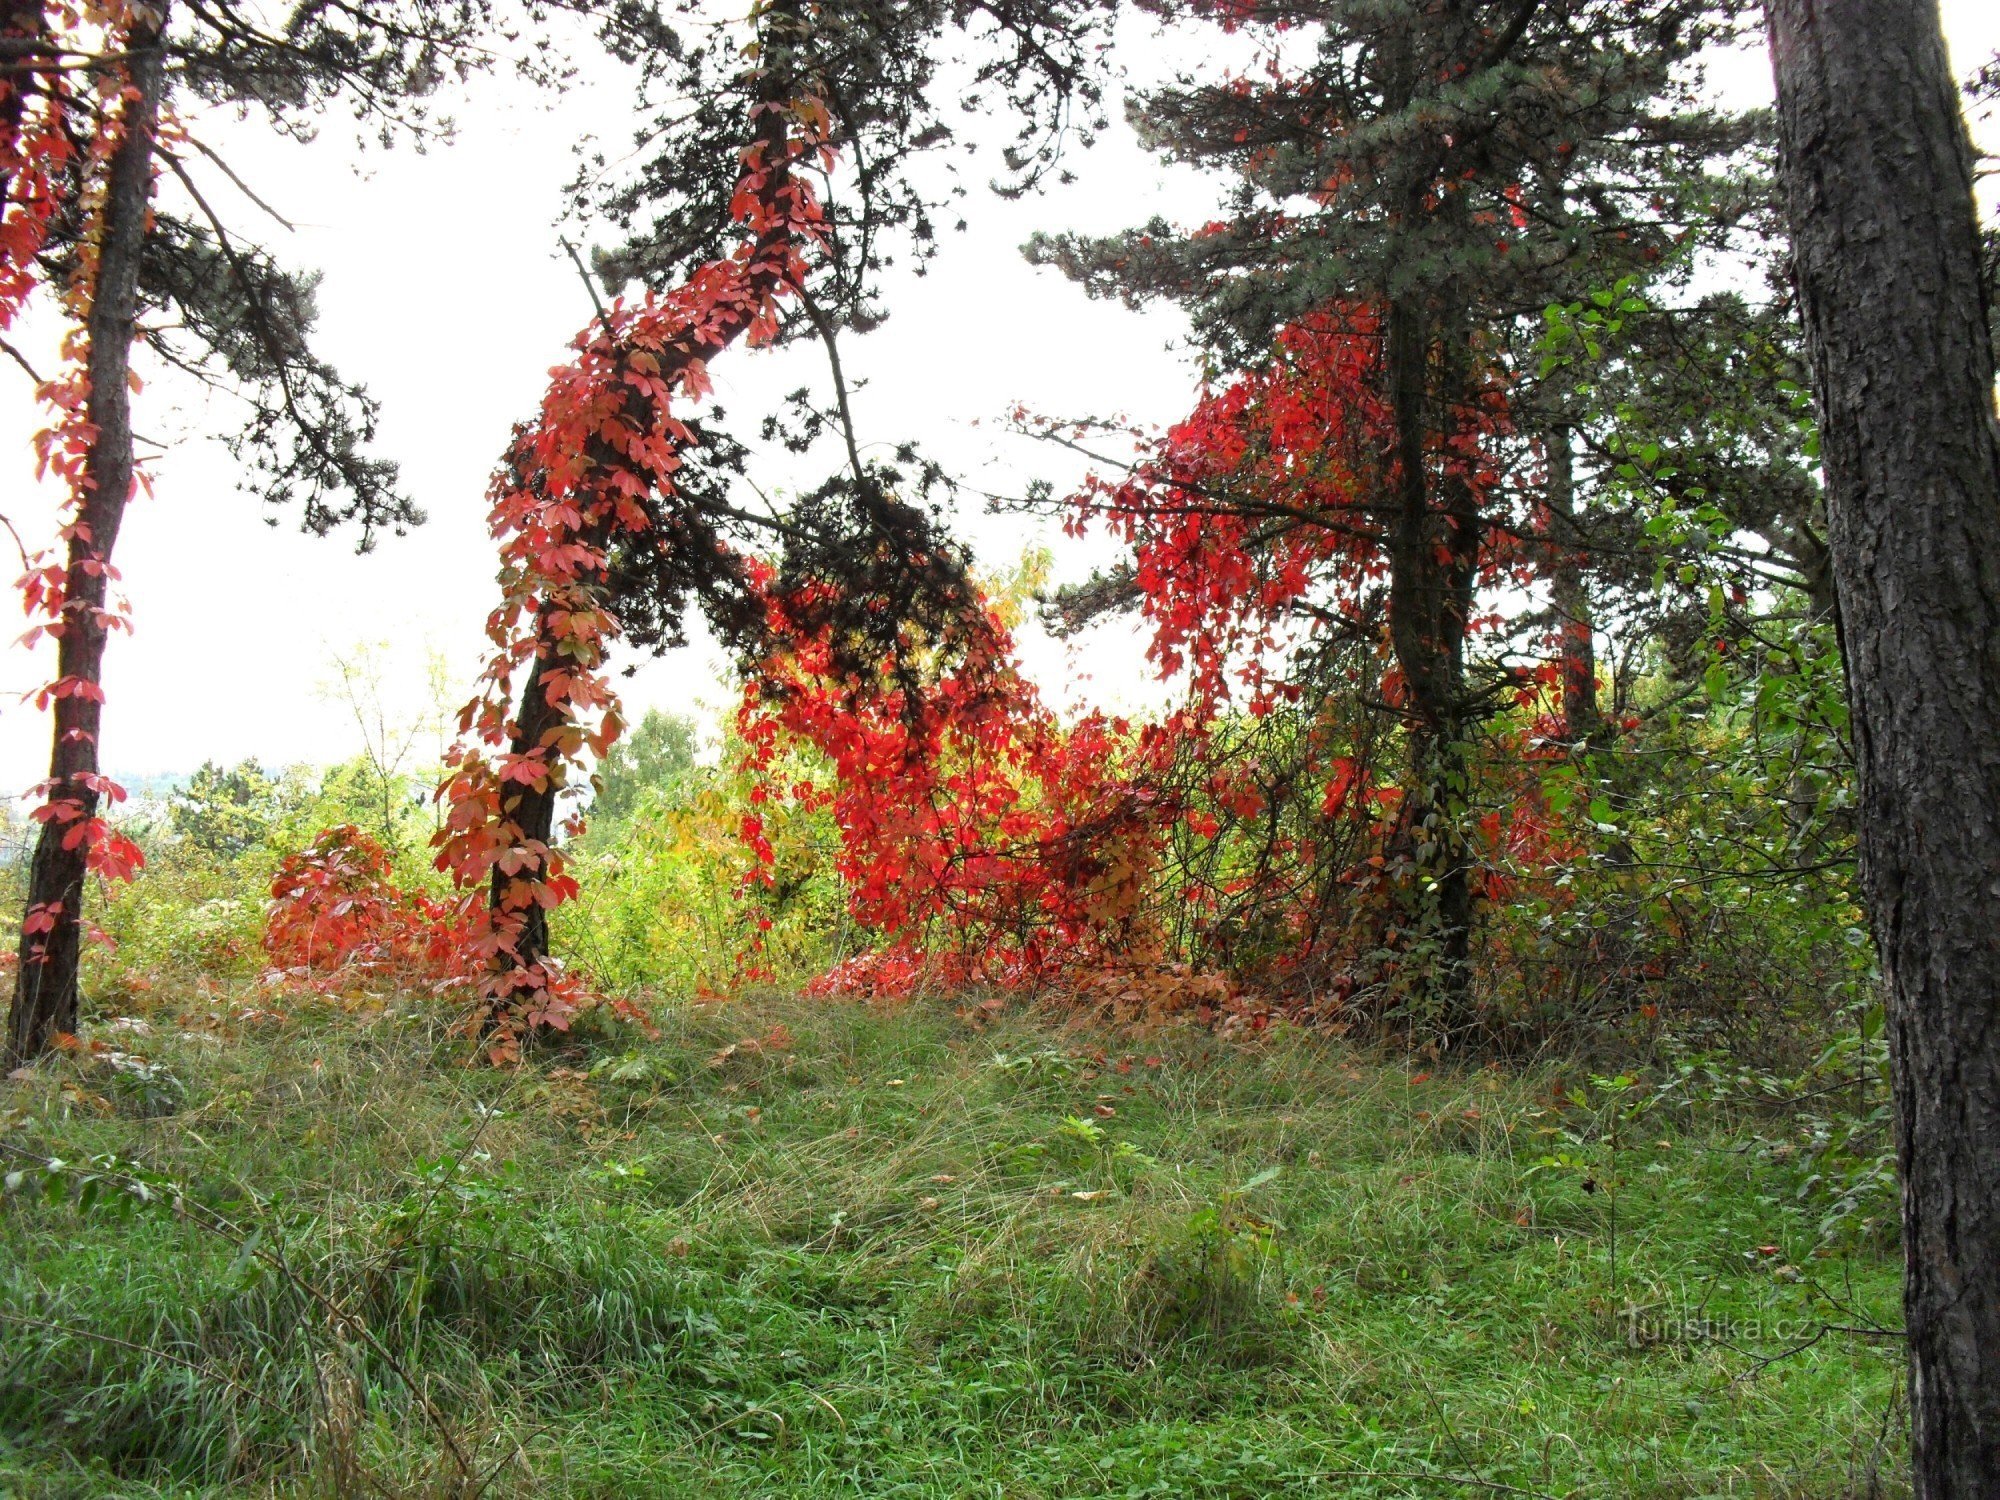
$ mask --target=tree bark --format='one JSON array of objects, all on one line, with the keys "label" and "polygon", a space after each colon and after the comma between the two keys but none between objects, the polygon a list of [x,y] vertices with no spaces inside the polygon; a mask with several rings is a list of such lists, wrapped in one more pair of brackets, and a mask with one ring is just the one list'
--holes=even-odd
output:
[{"label": "tree bark", "polygon": [[1859,776],[1862,879],[1884,973],[1902,1186],[1915,1490],[1923,1500],[2000,1496],[2000,453],[1969,146],[1933,0],[1767,0],[1784,180],[1820,419],[1833,569],[1841,619]]},{"label": "tree bark", "polygon": [[[521,842],[546,848],[553,844],[556,805],[564,785],[553,774],[539,787],[522,787],[503,793],[503,810]],[[518,756],[543,745],[549,733],[569,722],[566,715],[550,704],[543,680],[543,665],[553,657],[537,655],[524,685],[510,748]],[[514,953],[503,958],[507,967],[545,964],[550,950],[547,910],[532,902],[520,910],[521,924]],[[510,878],[496,865],[489,886],[490,910],[500,916],[511,911],[505,893]],[[546,625],[537,634],[547,635]]]},{"label": "tree bark", "polygon": [[164,0],[154,0],[150,18],[127,33],[129,93],[121,109],[121,135],[109,161],[88,330],[88,418],[95,430],[85,462],[84,495],[70,529],[56,679],[87,686],[55,699],[49,801],[74,803],[81,816],[44,821],[31,861],[27,913],[41,920],[24,922],[9,1028],[10,1064],[26,1062],[48,1050],[58,1033],[75,1032],[78,1017],[82,906],[90,845],[74,831],[97,814],[102,665],[111,555],[135,477],[128,376],[136,323],[138,287],[152,193],[155,132],[164,76]]},{"label": "tree bark", "polygon": [[1448,1035],[1463,1031],[1471,1022],[1472,850],[1464,823],[1467,792],[1465,653],[1481,534],[1477,500],[1460,478],[1431,472],[1431,439],[1448,435],[1457,408],[1460,362],[1448,347],[1450,322],[1404,298],[1390,307],[1385,351],[1387,379],[1397,432],[1397,478],[1393,518],[1388,528],[1390,637],[1404,679],[1411,747],[1411,778],[1403,821],[1412,843],[1414,884],[1407,904],[1424,951],[1420,1017]]}]

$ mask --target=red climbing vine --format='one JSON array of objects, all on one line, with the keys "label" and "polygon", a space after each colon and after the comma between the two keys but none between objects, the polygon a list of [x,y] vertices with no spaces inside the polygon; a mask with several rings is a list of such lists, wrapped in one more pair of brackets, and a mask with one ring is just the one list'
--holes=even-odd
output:
[{"label": "red climbing vine", "polygon": [[[881,958],[860,961],[832,983],[866,987],[925,966],[956,981],[1021,985],[1129,933],[1158,852],[1161,811],[1147,790],[1150,766],[1169,742],[1163,730],[1097,714],[1065,726],[1018,670],[1010,634],[990,613],[951,666],[912,686],[886,671],[864,678],[839,669],[826,636],[800,630],[790,615],[798,600],[772,599],[773,637],[786,645],[766,659],[747,685],[738,723],[753,769],[769,772],[791,744],[810,744],[829,763],[827,785],[767,778],[752,797],[829,808],[842,836],[838,867],[855,921],[900,945]],[[744,838],[759,862],[750,885],[768,884],[771,851],[756,813],[745,818]]]},{"label": "red climbing vine", "polygon": [[706,364],[739,338],[755,346],[777,336],[781,301],[800,287],[825,227],[808,168],[829,165],[829,120],[823,104],[771,68],[768,51],[755,73],[763,79],[729,210],[743,237],[733,254],[701,265],[672,294],[612,306],[577,339],[575,359],[554,372],[536,420],[519,428],[492,489],[491,531],[500,545],[502,600],[486,625],[493,650],[476,697],[461,714],[461,741],[439,794],[447,809],[435,861],[463,890],[486,889],[488,912],[470,952],[484,975],[477,1025],[497,1061],[516,1056],[522,1039],[533,1027],[565,1028],[589,996],[548,950],[547,914],[577,893],[555,840],[557,799],[617,738],[623,726],[617,699],[601,668],[622,626],[607,578],[617,548],[723,547],[718,539],[681,526],[663,532],[660,499],[673,496],[686,451],[697,440],[682,412],[710,393]]},{"label": "red climbing vine", "polygon": [[424,981],[442,989],[463,982],[462,958],[475,916],[464,901],[446,901],[396,884],[388,851],[352,824],[323,830],[306,849],[284,857],[272,879],[262,945],[275,970],[286,977],[324,986],[345,979]]},{"label": "red climbing vine", "polygon": [[92,56],[96,65],[76,75],[55,65],[10,72],[0,99],[0,165],[5,171],[5,219],[0,231],[0,324],[10,328],[35,290],[48,233],[59,211],[80,221],[59,303],[70,326],[61,346],[65,372],[39,387],[53,421],[35,440],[39,470],[65,486],[59,534],[64,553],[29,558],[20,585],[31,645],[46,635],[56,641],[56,675],[30,696],[55,721],[49,778],[31,791],[41,832],[32,861],[9,1036],[11,1055],[33,1058],[75,1026],[83,893],[88,877],[127,881],[144,862],[138,847],[103,815],[125,795],[99,768],[103,654],[109,634],[130,627],[125,609],[109,592],[117,576],[110,557],[129,496],[147,480],[134,459],[129,399],[140,383],[130,364],[142,260],[156,168],[155,143],[169,127],[160,117],[163,59],[160,12],[136,4],[92,12],[17,10],[12,20],[39,29],[47,57]]}]

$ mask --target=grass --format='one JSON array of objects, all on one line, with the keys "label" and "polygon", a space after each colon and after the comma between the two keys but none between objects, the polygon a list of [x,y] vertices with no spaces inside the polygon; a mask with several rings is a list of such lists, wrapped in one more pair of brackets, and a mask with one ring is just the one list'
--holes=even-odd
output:
[{"label": "grass", "polygon": [[29,1171],[0,1215],[0,1496],[388,1495],[733,1496],[1851,1496],[1901,1492],[1898,1346],[1825,1326],[1893,1322],[1897,1268],[1878,1246],[1826,1254],[1778,1119],[1712,1104],[1657,1107],[1625,1121],[1614,1162],[1594,1095],[1578,1106],[1555,1071],[1431,1068],[1286,1031],[1234,1042],[1188,1032],[1126,1039],[919,1006],[897,1012],[772,999],[678,1013],[655,1042],[626,1037],[506,1075],[470,1066],[420,1009],[171,1023],[134,1042],[164,1074],[70,1059],[0,1097],[15,1163],[62,1157],[62,1190],[38,1197]]}]

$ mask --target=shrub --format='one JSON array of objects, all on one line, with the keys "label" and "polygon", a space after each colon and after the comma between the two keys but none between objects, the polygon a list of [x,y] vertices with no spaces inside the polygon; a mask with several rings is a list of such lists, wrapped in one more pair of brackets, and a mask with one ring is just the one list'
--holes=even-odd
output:
[{"label": "shrub", "polygon": [[304,851],[283,858],[272,881],[262,946],[273,966],[295,976],[387,974],[447,985],[469,970],[468,945],[476,924],[473,903],[467,899],[444,900],[401,888],[392,880],[390,858],[381,845],[350,824],[324,830]]}]

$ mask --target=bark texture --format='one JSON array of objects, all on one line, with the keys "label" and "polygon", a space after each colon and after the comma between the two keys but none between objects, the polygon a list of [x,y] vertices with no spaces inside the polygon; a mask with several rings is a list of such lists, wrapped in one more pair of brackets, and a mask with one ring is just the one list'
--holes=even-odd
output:
[{"label": "bark texture", "polygon": [[1933,0],[1767,0],[1786,193],[1822,429],[1829,529],[1858,755],[1863,883],[1884,971],[1902,1180],[1915,1485],[1922,1500],[2000,1496],[2000,455],[1969,146]]},{"label": "bark texture", "polygon": [[[135,476],[129,374],[153,177],[155,132],[163,83],[165,3],[158,0],[127,36],[129,91],[121,109],[121,136],[108,165],[95,286],[88,321],[88,418],[96,429],[86,461],[86,493],[70,537],[57,677],[96,686],[101,680],[110,561]],[[47,1052],[57,1034],[77,1029],[83,898],[87,875],[87,846],[80,838],[65,846],[78,822],[45,821],[32,855],[27,908],[54,916],[46,931],[24,931],[9,1024],[9,1057],[16,1064]],[[86,819],[96,816],[100,798],[93,782],[100,765],[101,696],[93,691],[55,700],[50,799],[74,801]]]},{"label": "bark texture", "polygon": [[1453,337],[1466,337],[1462,319],[1434,314],[1409,297],[1391,304],[1385,352],[1387,378],[1397,431],[1397,473],[1393,516],[1387,529],[1390,637],[1405,683],[1411,758],[1411,794],[1404,807],[1415,875],[1408,905],[1423,960],[1422,1019],[1449,1037],[1464,1032],[1472,1023],[1471,962],[1474,854],[1466,827],[1468,704],[1465,661],[1482,529],[1477,499],[1459,476],[1437,472],[1427,450],[1440,428],[1454,422],[1464,384],[1461,362],[1450,347]]}]

